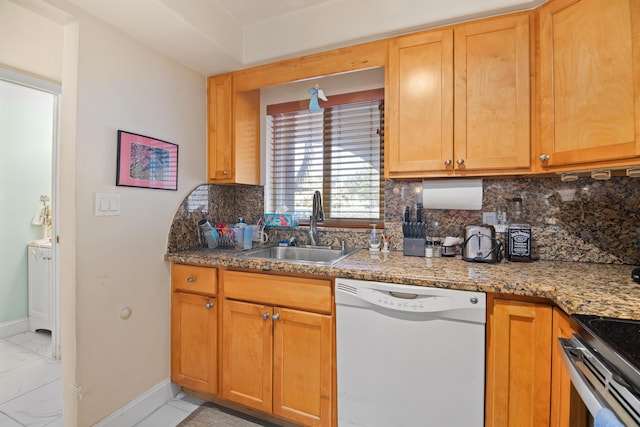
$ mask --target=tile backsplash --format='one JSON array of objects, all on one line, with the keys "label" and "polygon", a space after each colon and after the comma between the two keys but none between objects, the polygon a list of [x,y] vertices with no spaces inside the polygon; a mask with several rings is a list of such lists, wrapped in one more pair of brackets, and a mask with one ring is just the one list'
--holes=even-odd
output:
[{"label": "tile backsplash", "polygon": [[[640,228],[640,214],[636,197],[640,197],[640,180],[623,177],[614,177],[607,181],[597,181],[590,178],[583,178],[573,182],[563,182],[558,178],[496,179],[483,179],[483,211],[488,212],[496,211],[498,204],[509,207],[512,197],[523,197],[523,219],[531,224],[533,229],[534,245],[539,253],[540,259],[549,260],[627,264],[640,264],[639,234],[635,231]],[[385,190],[386,204],[385,226],[399,232],[403,208],[422,201],[422,181],[388,182]],[[442,210],[427,210],[425,222],[439,222],[439,236],[463,236],[463,227],[468,224],[482,224],[482,211]]]},{"label": "tile backsplash", "polygon": [[[573,182],[563,182],[558,178],[483,179],[483,212],[493,212],[499,204],[509,209],[512,197],[523,197],[523,218],[533,226],[534,246],[542,260],[550,260],[626,264],[640,264],[639,234],[640,228],[640,214],[636,197],[640,197],[640,179],[614,177],[607,181],[597,181],[590,178],[582,178]],[[262,216],[264,209],[263,187],[257,186],[202,185],[195,189],[185,200],[176,213],[169,235],[168,251],[173,252],[192,248],[201,245],[198,239],[197,222],[204,217],[213,223],[224,222],[235,223],[240,215],[249,223],[254,223]],[[401,222],[404,206],[413,206],[422,200],[422,181],[398,181],[386,180],[385,185],[385,227],[391,238],[392,250],[402,250]],[[439,236],[462,236],[465,224],[482,224],[482,211],[452,210],[425,210],[423,220],[429,223],[438,222]],[[334,245],[344,239],[348,246],[367,247],[368,229],[353,230],[319,227],[321,243]],[[306,226],[292,229],[268,229],[272,242],[295,235],[302,242],[306,242]]]},{"label": "tile backsplash", "polygon": [[209,185],[205,184],[197,187],[187,196],[178,209],[174,217],[169,234],[167,251],[170,253],[202,246],[198,231],[198,221],[204,218],[208,219],[212,225],[223,223],[234,224],[238,222],[238,218],[242,217],[247,224],[255,224],[264,213],[264,205],[263,186],[239,186]]}]

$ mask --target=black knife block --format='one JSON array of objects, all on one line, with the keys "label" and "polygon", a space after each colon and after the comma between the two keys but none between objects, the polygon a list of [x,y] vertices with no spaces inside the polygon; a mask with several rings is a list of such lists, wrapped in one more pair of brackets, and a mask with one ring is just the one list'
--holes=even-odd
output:
[{"label": "black knife block", "polygon": [[414,256],[425,257],[425,239],[421,238],[406,238],[406,236],[403,240],[403,254],[406,256]]}]

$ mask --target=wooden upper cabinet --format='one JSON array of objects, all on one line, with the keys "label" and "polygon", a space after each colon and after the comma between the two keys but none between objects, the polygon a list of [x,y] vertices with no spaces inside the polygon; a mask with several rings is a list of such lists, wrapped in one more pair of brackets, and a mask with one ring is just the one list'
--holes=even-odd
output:
[{"label": "wooden upper cabinet", "polygon": [[531,110],[531,84],[530,13],[483,20],[455,27],[454,39],[455,65],[455,102],[454,159],[457,172],[503,170],[526,172],[531,165],[531,140],[530,136]]},{"label": "wooden upper cabinet", "polygon": [[208,78],[208,131],[209,135],[208,144],[208,175],[209,181],[231,180],[233,176],[233,164],[232,160],[233,156],[232,147],[232,74],[226,74]]},{"label": "wooden upper cabinet", "polygon": [[385,111],[386,123],[385,174],[389,177],[418,177],[425,171],[436,171],[442,173],[452,170],[452,166],[446,164],[453,158],[453,29],[447,29],[420,33],[392,39],[389,44],[389,57],[387,75]]},{"label": "wooden upper cabinet", "polygon": [[260,180],[260,99],[259,90],[240,92],[234,91],[232,74],[225,74],[208,78],[208,182],[226,184],[230,183],[258,185]]},{"label": "wooden upper cabinet", "polygon": [[477,21],[441,30],[429,31],[396,38],[390,41],[386,102],[387,131],[385,173],[392,178],[408,178],[525,173],[530,171],[531,155],[531,83],[530,12]]},{"label": "wooden upper cabinet", "polygon": [[553,0],[539,9],[539,74],[540,106],[540,138],[536,162],[543,171],[631,165],[640,153],[640,3],[636,0]]}]

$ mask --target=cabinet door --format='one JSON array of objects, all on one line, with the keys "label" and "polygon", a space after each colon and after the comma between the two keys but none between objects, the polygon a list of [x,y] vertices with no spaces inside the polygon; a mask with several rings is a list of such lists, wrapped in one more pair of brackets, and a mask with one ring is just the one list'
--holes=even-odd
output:
[{"label": "cabinet door", "polygon": [[258,90],[243,92],[235,92],[233,100],[234,107],[233,116],[234,129],[233,133],[234,169],[234,182],[239,184],[254,185],[260,185],[260,91]]},{"label": "cabinet door", "polygon": [[541,103],[539,154],[549,159],[540,163],[542,167],[554,168],[569,165],[588,165],[594,162],[602,162],[597,166],[614,165],[622,159],[630,159],[640,154],[640,3],[636,0],[553,0],[539,10],[539,80]]},{"label": "cabinet door", "polygon": [[421,33],[392,39],[390,43],[386,103],[386,121],[385,174],[390,177],[420,177],[424,171],[453,172],[453,30],[447,29]]},{"label": "cabinet door", "polygon": [[171,363],[172,381],[188,388],[213,394],[217,393],[217,308],[216,299],[212,297],[181,292],[174,292],[172,296],[171,317]]},{"label": "cabinet door", "polygon": [[551,409],[551,427],[582,427],[587,425],[587,410],[579,395],[571,383],[569,376],[564,367],[559,353],[563,350],[559,347],[558,338],[569,338],[575,331],[570,324],[569,317],[560,310],[554,307],[553,312],[552,366],[552,379],[551,388],[552,392]]},{"label": "cabinet door", "polygon": [[549,425],[550,410],[551,342],[552,310],[550,306],[533,303],[494,299],[489,303],[487,357],[486,426],[512,426],[516,427],[527,426],[535,427]]},{"label": "cabinet door", "polygon": [[41,329],[52,330],[54,308],[53,271],[53,264],[52,257],[53,249],[33,246],[27,246],[28,256],[28,298],[29,330],[34,331]]},{"label": "cabinet door", "polygon": [[531,120],[530,71],[530,36],[529,13],[482,20],[455,27],[455,107],[454,158],[457,171],[495,170],[526,171],[530,166],[530,124]]},{"label": "cabinet door", "polygon": [[287,309],[277,308],[274,313],[274,357],[273,414],[307,426],[329,426],[331,422],[333,356],[332,324],[330,316]]},{"label": "cabinet door", "polygon": [[225,299],[223,309],[223,324],[222,359],[223,372],[222,377],[222,397],[230,400],[271,414],[272,406],[272,321],[273,308],[268,306]]},{"label": "cabinet door", "polygon": [[233,142],[232,121],[232,74],[225,74],[208,78],[208,176],[209,182],[233,182],[235,174],[233,159],[235,154]]}]

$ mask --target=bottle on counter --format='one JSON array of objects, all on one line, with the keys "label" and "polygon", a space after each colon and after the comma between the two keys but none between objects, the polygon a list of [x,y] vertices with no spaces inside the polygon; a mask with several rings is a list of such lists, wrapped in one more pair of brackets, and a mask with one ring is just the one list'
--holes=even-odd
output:
[{"label": "bottle on counter", "polygon": [[433,248],[433,244],[432,240],[427,239],[425,243],[425,257],[428,258],[433,258],[434,254]]},{"label": "bottle on counter", "polygon": [[371,224],[372,228],[371,233],[370,231],[369,246],[369,250],[373,252],[376,252],[380,250],[381,242],[381,241],[377,234],[376,229],[376,224]]},{"label": "bottle on counter", "polygon": [[233,228],[234,232],[235,240],[235,245],[238,247],[242,248],[244,245],[244,227],[246,227],[246,223],[245,223],[243,218],[239,216],[238,221],[239,222],[235,224]]},{"label": "bottle on counter", "polygon": [[531,225],[526,222],[522,217],[522,197],[514,197],[512,200],[512,206],[511,217],[507,229],[507,257],[509,261],[522,262],[530,262],[532,259],[531,253],[532,233]]},{"label": "bottle on counter", "polygon": [[433,256],[434,258],[438,258],[441,257],[442,253],[442,247],[441,243],[443,243],[439,240],[433,240]]}]

